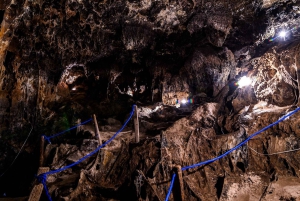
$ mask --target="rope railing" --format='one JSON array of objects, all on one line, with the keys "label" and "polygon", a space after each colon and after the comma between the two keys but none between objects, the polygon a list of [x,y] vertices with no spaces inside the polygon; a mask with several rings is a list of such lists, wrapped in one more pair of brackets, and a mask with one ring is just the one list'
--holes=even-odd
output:
[{"label": "rope railing", "polygon": [[165,200],[168,201],[169,198],[171,194],[173,186],[175,181],[176,175],[177,174],[173,173],[171,181],[170,186],[168,190],[168,192]]},{"label": "rope railing", "polygon": [[[265,131],[275,125],[283,121],[300,110],[300,107],[299,107],[292,111],[280,118],[275,122],[267,126],[251,135],[245,140],[238,144],[238,145],[227,151],[223,154],[219,156],[202,162],[192,165],[184,167],[181,169],[182,171],[197,167],[204,165],[209,164],[224,157],[229,154],[235,150],[236,150],[245,144],[251,139],[261,133]],[[173,174],[172,178],[165,201],[168,201],[169,197],[171,193],[176,176],[176,174]]]},{"label": "rope railing", "polygon": [[85,156],[77,161],[71,164],[59,169],[50,171],[39,175],[37,177],[39,182],[43,184],[47,196],[49,201],[52,201],[52,199],[49,193],[46,182],[47,178],[47,175],[54,174],[60,172],[61,172],[78,164],[90,157],[96,153],[102,148],[106,146],[108,144],[113,140],[114,140],[119,133],[123,130],[128,123],[132,117],[134,113],[135,107],[135,105],[133,105],[132,110],[129,117],[119,131],[118,131],[108,140],[103,144],[97,147],[96,149]]},{"label": "rope railing", "polygon": [[91,119],[93,118],[91,118],[87,120],[68,129],[60,132],[51,136],[41,135],[44,136],[45,140],[47,140],[50,145],[51,143],[50,139],[61,135],[80,126],[85,124],[93,120]]}]

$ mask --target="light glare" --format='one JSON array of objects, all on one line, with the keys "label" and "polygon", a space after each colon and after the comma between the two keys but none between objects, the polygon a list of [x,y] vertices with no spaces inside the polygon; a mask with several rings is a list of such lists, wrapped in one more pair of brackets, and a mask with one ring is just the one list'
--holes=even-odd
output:
[{"label": "light glare", "polygon": [[244,76],[238,81],[238,85],[240,88],[246,86],[250,85],[252,82],[252,80],[248,77]]},{"label": "light glare", "polygon": [[186,104],[187,102],[188,101],[184,99],[180,102],[183,104]]},{"label": "light glare", "polygon": [[285,38],[287,33],[287,32],[283,30],[283,32],[282,30],[279,34],[280,37]]}]

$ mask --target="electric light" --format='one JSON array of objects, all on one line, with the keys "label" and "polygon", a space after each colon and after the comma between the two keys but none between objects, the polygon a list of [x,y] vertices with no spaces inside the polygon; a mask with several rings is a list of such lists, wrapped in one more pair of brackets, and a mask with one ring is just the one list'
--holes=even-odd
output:
[{"label": "electric light", "polygon": [[285,30],[282,30],[279,34],[280,37],[285,38],[287,33]]},{"label": "electric light", "polygon": [[76,89],[76,87],[73,87],[72,90],[75,91]]},{"label": "electric light", "polygon": [[186,104],[187,102],[186,98],[185,100],[184,98],[181,102],[182,104]]},{"label": "electric light", "polygon": [[250,85],[252,82],[252,80],[248,77],[244,76],[237,82],[239,83],[237,83],[240,88],[246,86]]}]

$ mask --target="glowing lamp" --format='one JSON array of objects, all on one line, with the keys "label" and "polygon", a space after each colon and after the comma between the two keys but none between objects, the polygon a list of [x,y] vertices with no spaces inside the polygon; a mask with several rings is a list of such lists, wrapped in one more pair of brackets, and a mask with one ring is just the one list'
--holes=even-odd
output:
[{"label": "glowing lamp", "polygon": [[252,82],[252,80],[248,77],[244,76],[238,81],[238,85],[240,88],[246,86],[250,85]]},{"label": "glowing lamp", "polygon": [[279,35],[281,38],[285,38],[287,33],[286,31],[282,30],[279,34]]},{"label": "glowing lamp", "polygon": [[186,104],[187,102],[186,98],[185,100],[184,98],[181,102],[182,104]]}]

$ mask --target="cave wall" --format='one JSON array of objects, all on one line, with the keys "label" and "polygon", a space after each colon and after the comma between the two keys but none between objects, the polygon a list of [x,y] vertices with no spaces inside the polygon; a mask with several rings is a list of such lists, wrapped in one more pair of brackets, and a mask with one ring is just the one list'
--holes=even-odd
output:
[{"label": "cave wall", "polygon": [[[124,100],[124,102],[132,101],[151,102],[161,101],[165,104],[175,105],[176,99],[189,98],[196,94],[204,93],[211,97],[216,95],[228,80],[236,76],[235,60],[230,49],[222,47],[229,34],[233,24],[237,24],[236,30],[242,24],[248,23],[244,19],[238,20],[240,6],[247,9],[249,15],[254,12],[255,7],[251,7],[247,1],[240,4],[224,1],[162,1],[158,2],[146,1],[139,2],[105,1],[56,1],[6,1],[2,3],[3,19],[1,25],[1,79],[3,108],[1,113],[3,125],[0,130],[9,130],[13,127],[21,128],[24,124],[40,119],[51,118],[51,114],[65,102],[77,103],[81,106],[87,99],[92,107],[98,107],[98,111],[106,113],[103,109],[106,105],[116,105],[116,101]],[[8,125],[3,120],[14,116],[14,126]],[[105,115],[116,115],[118,108]],[[19,100],[26,96],[24,104]],[[24,109],[28,108],[24,119]],[[30,73],[31,78],[23,76]],[[5,110],[9,104],[10,111]],[[78,71],[74,68],[83,68]],[[99,102],[105,105],[100,107]]]}]

